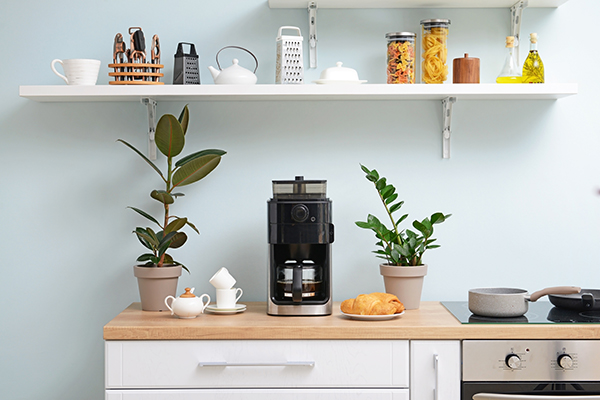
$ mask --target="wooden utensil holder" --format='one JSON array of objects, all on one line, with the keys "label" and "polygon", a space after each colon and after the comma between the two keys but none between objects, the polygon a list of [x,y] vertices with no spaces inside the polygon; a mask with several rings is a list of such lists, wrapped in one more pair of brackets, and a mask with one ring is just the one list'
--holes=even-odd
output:
[{"label": "wooden utensil holder", "polygon": [[109,81],[109,84],[114,85],[162,85],[165,83],[158,80],[165,75],[159,71],[165,66],[161,64],[143,63],[110,63],[108,68],[114,68],[114,72],[109,72],[109,76],[115,77],[115,81]]}]

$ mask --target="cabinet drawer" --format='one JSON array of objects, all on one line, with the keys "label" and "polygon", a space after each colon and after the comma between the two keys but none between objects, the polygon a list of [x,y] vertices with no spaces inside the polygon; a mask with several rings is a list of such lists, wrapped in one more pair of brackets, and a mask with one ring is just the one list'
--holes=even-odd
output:
[{"label": "cabinet drawer", "polygon": [[409,380],[409,356],[408,341],[364,340],[229,340],[219,341],[208,340],[200,341],[106,341],[106,388],[238,388],[285,387],[384,387],[407,388]]},{"label": "cabinet drawer", "polygon": [[187,389],[167,390],[161,389],[147,390],[108,390],[105,400],[226,400],[345,400],[409,400],[409,389],[269,389],[223,389],[219,390],[213,389]]}]

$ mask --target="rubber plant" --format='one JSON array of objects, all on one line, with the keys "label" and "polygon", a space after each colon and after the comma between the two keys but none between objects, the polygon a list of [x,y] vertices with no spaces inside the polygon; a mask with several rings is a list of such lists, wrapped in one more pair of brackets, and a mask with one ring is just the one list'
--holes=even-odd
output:
[{"label": "rubber plant", "polygon": [[415,220],[412,224],[415,231],[408,229],[400,229],[399,225],[407,218],[408,214],[403,215],[396,219],[393,214],[400,210],[405,201],[397,201],[399,195],[393,185],[388,183],[385,177],[381,177],[375,169],[371,170],[361,164],[361,168],[366,175],[366,179],[373,183],[382,202],[387,215],[391,222],[391,229],[386,227],[376,216],[369,214],[365,222],[359,221],[355,222],[358,227],[373,230],[377,239],[376,245],[382,248],[372,252],[379,258],[385,259],[390,266],[413,266],[422,265],[422,257],[426,250],[441,247],[433,242],[437,240],[432,237],[434,230],[434,225],[442,223],[451,216],[451,214],[435,213],[421,221]]},{"label": "rubber plant", "polygon": [[180,187],[192,184],[204,178],[218,166],[225,151],[216,149],[201,150],[180,159],[173,164],[174,158],[184,150],[185,138],[189,122],[189,111],[186,104],[178,118],[170,114],[162,115],[156,126],[155,137],[156,146],[166,158],[167,169],[165,174],[150,160],[136,148],[122,139],[117,139],[138,154],[160,177],[164,184],[164,189],[151,190],[150,197],[163,205],[164,213],[162,218],[155,218],[147,212],[135,207],[128,207],[156,225],[156,230],[149,227],[137,227],[134,232],[141,243],[148,251],[136,258],[138,262],[145,262],[144,266],[151,267],[161,267],[165,265],[180,265],[189,272],[188,268],[174,259],[166,250],[180,248],[188,239],[187,234],[181,230],[186,226],[199,233],[195,225],[185,217],[173,215],[171,208],[175,201],[184,194],[177,191]]}]

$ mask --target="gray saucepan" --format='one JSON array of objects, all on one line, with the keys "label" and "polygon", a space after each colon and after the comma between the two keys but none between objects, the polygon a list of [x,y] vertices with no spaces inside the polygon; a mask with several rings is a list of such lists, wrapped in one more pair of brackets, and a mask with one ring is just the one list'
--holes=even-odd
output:
[{"label": "gray saucepan", "polygon": [[561,286],[559,287],[551,287],[540,290],[528,295],[527,290],[512,288],[482,288],[469,290],[468,306],[470,311],[474,314],[487,317],[516,317],[524,315],[528,310],[528,302],[534,302],[545,295],[554,294],[572,294],[579,293],[582,288],[570,286]]}]

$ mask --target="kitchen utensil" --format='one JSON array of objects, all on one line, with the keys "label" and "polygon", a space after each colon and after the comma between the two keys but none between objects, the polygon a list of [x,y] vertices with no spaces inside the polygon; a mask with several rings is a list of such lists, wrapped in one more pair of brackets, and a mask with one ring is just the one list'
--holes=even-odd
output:
[{"label": "kitchen utensil", "polygon": [[222,267],[213,275],[209,281],[216,289],[230,289],[235,285],[236,281],[226,268]]},{"label": "kitchen utensil", "polygon": [[351,68],[342,67],[343,63],[341,62],[337,62],[335,67],[331,67],[326,69],[321,72],[320,79],[313,82],[320,84],[358,84],[363,83],[368,81],[364,80],[359,80],[357,71]]},{"label": "kitchen utensil", "polygon": [[[303,51],[302,47],[303,41],[301,34],[300,28],[292,26],[281,26],[278,31],[278,35],[276,39],[277,48],[276,59],[276,84],[303,84]],[[298,36],[286,35],[282,35],[282,30],[292,30],[297,31]]]},{"label": "kitchen utensil", "polygon": [[243,290],[240,288],[233,288],[229,289],[216,289],[216,298],[217,308],[222,309],[232,309],[236,307],[236,304],[243,294]]},{"label": "kitchen utensil", "polygon": [[[178,43],[176,54],[174,56],[174,63],[173,84],[200,84],[199,61],[199,57],[196,52],[195,46],[193,43],[183,42]],[[189,45],[189,53],[184,53],[183,45]]]},{"label": "kitchen utensil", "polygon": [[[100,60],[86,59],[69,59],[65,60],[55,59],[51,62],[51,68],[54,73],[65,81],[69,85],[95,85],[97,80],[101,61]],[[56,62],[57,63],[61,64],[65,75],[60,74],[55,67]]]},{"label": "kitchen utensil", "polygon": [[[248,50],[238,46],[225,46],[217,52],[216,59],[218,70],[211,66],[208,67],[209,70],[213,78],[215,84],[256,84],[257,80],[255,73],[258,67],[258,59]],[[231,66],[222,70],[220,66],[218,57],[219,57],[220,52],[229,48],[233,48],[242,50],[247,52],[254,58],[256,66],[253,72],[240,66],[238,59],[233,59]]]},{"label": "kitchen utensil", "polygon": [[[172,296],[167,296],[165,299],[165,304],[171,312],[171,315],[176,315],[180,318],[194,318],[203,312],[210,302],[210,297],[208,294],[204,294],[199,297],[197,297],[193,294],[194,288],[185,288],[185,292],[180,297],[176,298]],[[167,300],[172,299],[171,305],[170,307]],[[206,297],[206,303],[202,299]]]},{"label": "kitchen utensil", "polygon": [[453,60],[453,83],[480,83],[480,62],[479,58],[473,58],[468,56],[468,53],[465,53],[463,58],[457,58]]},{"label": "kitchen utensil", "polygon": [[416,34],[411,32],[391,32],[386,34],[386,38],[388,42],[387,49],[387,84],[415,84],[415,48]]},{"label": "kitchen utensil", "polygon": [[600,290],[594,289],[581,289],[580,293],[572,294],[553,294],[549,295],[549,299],[552,304],[557,307],[567,309],[579,311],[592,310],[600,310]]},{"label": "kitchen utensil", "polygon": [[562,286],[560,287],[551,287],[540,290],[528,295],[526,290],[511,288],[482,288],[469,290],[468,303],[469,309],[473,314],[490,317],[515,317],[523,315],[528,311],[528,302],[534,302],[545,295],[552,294],[570,294],[579,293],[582,288],[570,286]]},{"label": "kitchen utensil", "polygon": [[114,77],[114,81],[109,81],[109,85],[164,85],[159,79],[165,75],[159,71],[165,66],[160,63],[160,55],[161,53],[159,39],[158,35],[153,35],[151,42],[151,53],[148,62],[146,59],[146,46],[143,32],[140,27],[129,27],[130,41],[130,48],[127,49],[121,33],[117,33],[114,40],[113,49],[113,56],[112,63],[107,65],[114,70],[107,75]]}]

